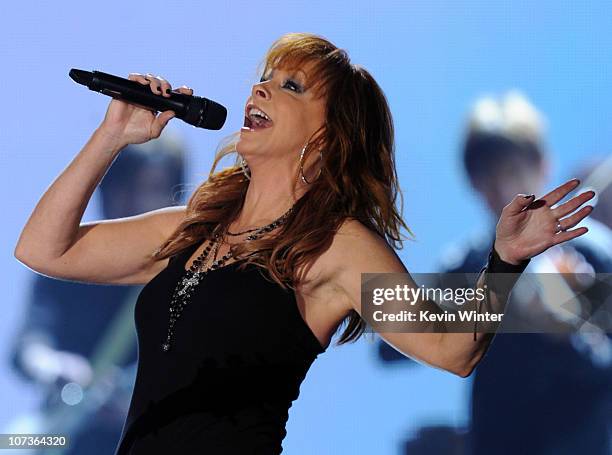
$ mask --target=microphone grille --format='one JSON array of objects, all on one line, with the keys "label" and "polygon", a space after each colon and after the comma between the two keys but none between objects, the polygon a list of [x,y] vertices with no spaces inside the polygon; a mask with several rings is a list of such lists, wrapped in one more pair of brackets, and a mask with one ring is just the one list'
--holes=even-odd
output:
[{"label": "microphone grille", "polygon": [[223,106],[216,102],[208,99],[205,105],[200,120],[200,124],[197,126],[204,128],[214,130],[218,130],[222,128],[226,120],[227,114],[227,109]]}]

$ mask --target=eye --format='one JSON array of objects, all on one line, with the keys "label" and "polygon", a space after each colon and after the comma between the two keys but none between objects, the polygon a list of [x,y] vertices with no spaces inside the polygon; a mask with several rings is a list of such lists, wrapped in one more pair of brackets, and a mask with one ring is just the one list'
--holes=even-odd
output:
[{"label": "eye", "polygon": [[284,87],[288,88],[293,91],[297,93],[301,93],[303,90],[301,86],[297,83],[291,79],[287,79],[289,80],[286,80],[283,86]]}]

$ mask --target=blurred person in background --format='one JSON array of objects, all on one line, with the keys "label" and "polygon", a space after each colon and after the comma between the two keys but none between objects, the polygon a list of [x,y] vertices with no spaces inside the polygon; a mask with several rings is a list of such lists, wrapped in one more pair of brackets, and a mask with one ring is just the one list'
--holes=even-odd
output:
[{"label": "blurred person in background", "polygon": [[[611,454],[609,402],[612,389],[612,350],[609,336],[598,334],[497,333],[488,351],[474,373],[471,394],[471,429],[467,434],[460,429],[453,431],[446,427],[425,427],[406,443],[406,454],[426,453],[407,449],[425,446],[420,440],[426,435],[437,434],[436,444],[443,444],[447,452],[477,455],[502,454],[551,455],[583,453]],[[495,222],[505,205],[509,193],[540,193],[547,179],[550,165],[549,156],[544,140],[544,118],[523,94],[512,90],[499,99],[488,96],[477,101],[471,113],[463,145],[463,165],[472,187],[485,203],[490,215],[489,229],[475,231],[469,239],[448,247],[443,254],[438,269],[445,274],[446,286],[466,286],[461,274],[478,272],[487,259],[490,244],[495,235]],[[590,217],[581,222],[593,235],[579,237],[563,245],[555,246],[531,262],[525,272],[558,273],[560,269],[578,273],[591,272],[608,273],[612,271],[612,248],[605,247],[612,241],[612,233],[608,227]],[[378,343],[379,356],[387,365],[405,360],[386,344]],[[520,303],[522,289],[526,280],[524,275],[511,293],[504,321],[511,316],[512,308]]]},{"label": "blurred person in background", "polygon": [[[498,333],[487,354],[474,373],[471,396],[471,449],[473,454],[573,454],[577,453],[610,454],[610,417],[607,413],[612,385],[612,360],[609,337],[601,336],[593,343],[579,333],[563,334],[529,333]],[[483,199],[493,219],[502,212],[504,196],[513,191],[538,192],[545,186],[550,167],[550,154],[545,145],[543,115],[519,92],[510,92],[500,99],[484,98],[477,102],[471,114],[463,148],[463,164],[472,187]],[[605,248],[612,236],[607,227],[590,218],[581,222],[593,234],[552,248],[528,266],[527,272],[554,273],[565,270],[581,274],[592,270],[598,273],[612,273],[612,250]],[[487,257],[481,246],[492,238],[494,226],[487,233],[474,237],[471,243],[458,248],[450,248],[442,260],[441,270],[445,272],[475,272]],[[508,307],[521,304],[520,284],[516,285]]]},{"label": "blurred person in background", "polygon": [[[67,433],[72,437],[67,454],[107,455],[114,451],[128,410],[137,357],[137,343],[133,323],[133,309],[137,295],[143,286],[98,285],[55,279],[39,274],[33,274],[24,320],[15,338],[11,359],[15,371],[24,379],[37,384],[43,389],[44,401],[37,415],[22,416],[14,421],[12,425],[36,425],[43,432]],[[116,159],[99,185],[102,218],[122,218],[136,215],[170,205],[181,204],[179,186],[185,181],[186,153],[180,139],[168,130],[163,136],[149,143],[128,146]],[[82,390],[84,394],[82,402],[77,398]]]}]

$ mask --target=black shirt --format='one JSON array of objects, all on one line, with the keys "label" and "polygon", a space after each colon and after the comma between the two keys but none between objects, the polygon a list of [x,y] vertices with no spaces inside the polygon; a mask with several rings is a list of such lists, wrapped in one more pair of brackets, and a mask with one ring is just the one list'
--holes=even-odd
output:
[{"label": "black shirt", "polygon": [[138,339],[138,370],[129,411],[115,455],[135,455],[161,453],[277,454],[282,452],[281,443],[286,434],[285,427],[290,406],[299,394],[299,387],[314,359],[325,350],[301,316],[293,291],[283,289],[255,265],[239,261],[208,272],[198,284],[175,326],[171,350],[165,353],[161,347],[167,336],[169,305],[174,288],[184,273],[187,260],[197,248],[197,243],[172,258],[167,266],[142,289],[135,306],[135,320]]}]

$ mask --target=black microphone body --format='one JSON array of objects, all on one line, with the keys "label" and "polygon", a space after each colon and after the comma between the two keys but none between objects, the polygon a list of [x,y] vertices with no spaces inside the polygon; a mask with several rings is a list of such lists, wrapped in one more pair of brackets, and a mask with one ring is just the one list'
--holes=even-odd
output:
[{"label": "black microphone body", "polygon": [[138,82],[98,71],[86,71],[72,68],[68,75],[76,82],[86,86],[90,89],[123,101],[156,111],[164,111],[171,110],[176,113],[176,117],[196,127],[214,130],[219,130],[223,125],[226,119],[227,111],[225,107],[207,98],[171,92],[169,98],[152,92],[149,85],[144,85]]}]

